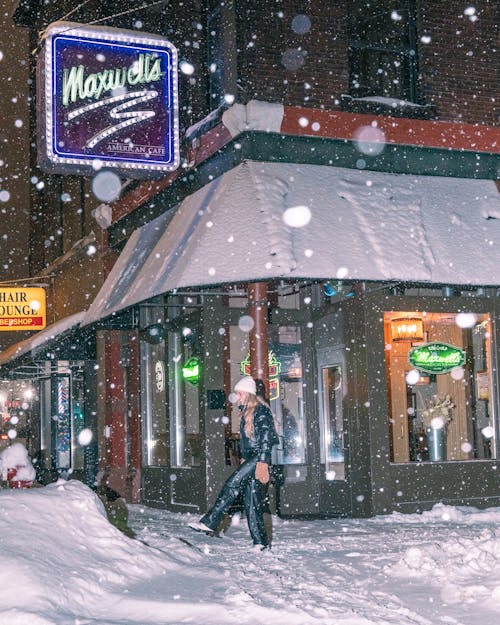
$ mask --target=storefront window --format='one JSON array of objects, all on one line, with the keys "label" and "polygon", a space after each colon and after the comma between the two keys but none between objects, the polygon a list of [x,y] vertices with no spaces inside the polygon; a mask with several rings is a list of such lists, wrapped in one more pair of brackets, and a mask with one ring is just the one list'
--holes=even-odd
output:
[{"label": "storefront window", "polygon": [[52,402],[53,414],[52,418],[55,425],[53,432],[53,444],[56,469],[69,469],[71,465],[71,410],[70,379],[70,375],[57,375],[54,379],[54,383],[52,389]]},{"label": "storefront window", "polygon": [[[306,435],[303,405],[303,369],[300,328],[296,326],[278,326],[268,325],[269,341],[268,345],[269,353],[269,403],[275,419],[275,424],[281,443],[273,449],[273,464],[305,464]],[[230,331],[231,359],[231,371],[232,389],[241,375],[251,375],[248,334],[238,326],[231,326]],[[231,449],[230,460],[237,456],[237,446],[239,434],[240,413],[237,406],[232,405],[231,431],[225,445]]]},{"label": "storefront window", "polygon": [[157,344],[150,344],[145,341],[141,341],[141,375],[143,442],[144,446],[143,453],[143,458],[146,466],[165,466],[167,462],[167,431],[166,384],[165,349],[163,340]]},{"label": "storefront window", "polygon": [[321,462],[325,464],[325,476],[327,480],[345,480],[344,455],[344,437],[342,393],[343,387],[342,364],[321,367],[322,383],[322,438]]},{"label": "storefront window", "polygon": [[300,328],[295,326],[280,326],[270,329],[270,336],[274,339],[271,344],[271,348],[276,357],[279,364],[279,371],[274,379],[271,375],[272,369],[270,369],[271,407],[274,414],[281,443],[280,447],[276,450],[276,463],[281,464],[305,464],[306,434],[303,407],[303,371]]},{"label": "storefront window", "polygon": [[199,426],[199,390],[198,386],[201,364],[196,353],[195,342],[192,338],[195,334],[191,328],[186,327],[179,331],[172,331],[168,333],[168,380],[170,432],[170,443],[171,465],[179,467],[199,466],[201,459],[201,438]]},{"label": "storefront window", "polygon": [[388,312],[384,314],[388,400],[388,420],[391,462],[462,461],[497,457],[495,432],[496,420],[493,397],[491,353],[492,353],[490,314],[456,313]]},{"label": "storefront window", "polygon": [[50,457],[52,445],[51,436],[52,421],[51,400],[51,382],[50,378],[45,378],[40,380],[39,387],[39,393],[40,397],[39,401],[40,409],[40,446],[44,459],[45,463],[48,463]]},{"label": "storefront window", "polygon": [[84,457],[85,445],[82,445],[80,441],[81,432],[85,427],[85,387],[81,368],[77,366],[72,366],[72,377],[71,381],[72,385],[71,403],[72,425],[72,468],[80,470],[84,468]]}]

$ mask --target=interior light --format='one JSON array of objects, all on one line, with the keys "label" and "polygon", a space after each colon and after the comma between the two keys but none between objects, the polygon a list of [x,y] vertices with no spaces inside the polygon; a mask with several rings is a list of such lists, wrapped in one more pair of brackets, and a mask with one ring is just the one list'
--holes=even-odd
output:
[{"label": "interior light", "polygon": [[293,360],[288,370],[287,375],[288,378],[296,379],[300,379],[302,376],[302,367],[301,360],[298,354],[295,351]]},{"label": "interior light", "polygon": [[420,341],[424,339],[423,328],[423,322],[421,318],[411,317],[407,317],[405,318],[396,318],[391,321],[391,333],[393,341]]}]

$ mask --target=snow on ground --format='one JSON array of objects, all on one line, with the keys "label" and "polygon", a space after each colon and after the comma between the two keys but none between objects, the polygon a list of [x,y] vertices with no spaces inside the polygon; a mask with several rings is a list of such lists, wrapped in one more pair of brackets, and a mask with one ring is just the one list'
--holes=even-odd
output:
[{"label": "snow on ground", "polygon": [[101,502],[92,491],[77,481],[61,482],[28,490],[0,490],[0,625],[178,625],[186,623],[260,625],[477,625],[499,625],[500,613],[500,508],[485,510],[439,506],[418,516],[397,514],[369,519],[285,520],[273,517],[273,548],[270,552],[252,553],[245,521],[237,516],[221,539],[194,533],[185,526],[196,515],[175,513],[134,505],[129,507],[131,525],[139,539],[129,539],[108,523]]}]

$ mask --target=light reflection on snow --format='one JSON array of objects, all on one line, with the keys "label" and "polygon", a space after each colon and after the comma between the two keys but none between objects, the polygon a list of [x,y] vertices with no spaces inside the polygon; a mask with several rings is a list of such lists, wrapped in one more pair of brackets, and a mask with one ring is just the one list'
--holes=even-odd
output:
[{"label": "light reflection on snow", "polygon": [[384,150],[386,142],[385,133],[380,128],[372,126],[362,126],[354,132],[355,145],[357,149],[364,154],[372,156],[380,154]]},{"label": "light reflection on snow", "polygon": [[121,190],[121,181],[117,174],[111,171],[101,171],[94,176],[92,183],[92,190],[97,199],[103,202],[108,202],[117,199]]},{"label": "light reflection on snow", "polygon": [[182,61],[179,65],[179,68],[182,73],[189,76],[194,74],[195,69],[194,66],[190,63],[186,61]]},{"label": "light reflection on snow", "polygon": [[407,372],[406,379],[407,384],[412,385],[416,384],[419,382],[420,378],[420,374],[418,370],[414,369],[413,369]]},{"label": "light reflection on snow", "polygon": [[291,207],[285,210],[282,217],[285,224],[291,227],[298,228],[303,227],[309,223],[311,219],[311,212],[308,206],[301,205]]},{"label": "light reflection on snow", "polygon": [[486,438],[489,439],[493,438],[494,434],[494,430],[492,426],[487,426],[481,430],[482,435]]},{"label": "light reflection on snow", "polygon": [[436,430],[438,430],[444,428],[445,424],[444,418],[440,417],[435,417],[431,420],[430,425],[431,429]]},{"label": "light reflection on snow", "polygon": [[306,52],[300,48],[291,48],[282,53],[281,62],[286,69],[290,71],[294,71],[300,68],[304,64],[305,60]]},{"label": "light reflection on snow", "polygon": [[304,34],[310,31],[311,26],[311,22],[310,18],[306,15],[302,14],[298,14],[293,18],[292,23],[292,30],[297,34]]},{"label": "light reflection on snow", "polygon": [[238,321],[238,325],[241,331],[246,332],[250,332],[254,326],[254,321],[252,317],[248,315],[242,315]]},{"label": "light reflection on snow", "polygon": [[453,379],[457,381],[463,379],[465,374],[463,367],[456,367],[451,370],[450,374],[452,378]]},{"label": "light reflection on snow", "polygon": [[456,325],[461,328],[471,328],[475,326],[477,322],[477,315],[474,313],[460,313],[456,315],[455,320]]},{"label": "light reflection on snow", "polygon": [[81,446],[85,446],[89,445],[93,438],[93,434],[91,429],[90,428],[86,428],[81,430],[78,434],[78,442]]}]

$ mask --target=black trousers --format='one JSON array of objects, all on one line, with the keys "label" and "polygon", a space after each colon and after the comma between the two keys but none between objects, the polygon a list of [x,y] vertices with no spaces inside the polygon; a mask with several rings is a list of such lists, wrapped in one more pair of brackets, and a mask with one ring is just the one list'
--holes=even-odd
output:
[{"label": "black trousers", "polygon": [[240,495],[243,494],[244,506],[250,533],[254,544],[268,545],[268,538],[263,517],[266,498],[266,486],[255,479],[256,458],[246,461],[227,479],[218,496],[212,508],[201,518],[201,522],[216,531],[223,520],[224,516]]}]

